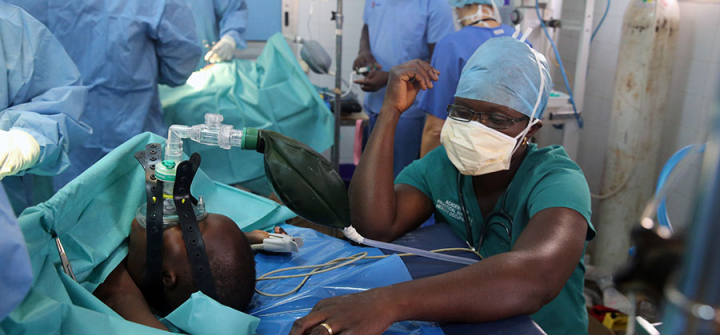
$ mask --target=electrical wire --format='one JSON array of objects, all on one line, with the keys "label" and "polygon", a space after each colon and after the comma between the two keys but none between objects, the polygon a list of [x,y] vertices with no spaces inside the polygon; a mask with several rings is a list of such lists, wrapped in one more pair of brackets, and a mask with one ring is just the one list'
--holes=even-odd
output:
[{"label": "electrical wire", "polygon": [[[546,53],[544,53],[549,55],[549,57],[548,58],[552,64],[559,68],[561,66],[560,65],[557,60],[555,54],[550,52],[552,48],[551,48],[550,44],[548,44],[546,49]],[[574,80],[574,79],[571,74],[567,74],[569,83],[572,87]]]},{"label": "electrical wire", "polygon": [[307,23],[306,23],[308,31],[309,40],[313,40],[312,35],[312,31],[310,26],[311,20],[311,19],[313,15],[315,0],[312,0],[310,4],[310,8],[309,9]]},{"label": "electrical wire", "polygon": [[611,0],[607,0],[607,3],[605,11],[598,25],[592,33],[590,42],[591,44],[596,35],[603,23],[606,18],[609,11],[610,5]]},{"label": "electrical wire", "polygon": [[[332,260],[322,264],[290,267],[271,271],[260,276],[255,280],[259,281],[276,280],[296,278],[304,278],[296,287],[289,291],[284,293],[269,293],[261,291],[256,287],[255,290],[260,295],[272,297],[280,297],[289,295],[298,291],[307,281],[313,275],[324,273],[349,265],[361,260],[382,259],[392,255],[374,256],[368,256],[368,252],[363,252],[347,257],[343,257]],[[468,248],[444,248],[429,251],[436,253],[454,251],[463,251],[470,252],[476,255],[481,259],[484,257],[476,251]],[[277,273],[304,269],[313,269],[309,272],[300,274],[277,276],[270,276]],[[414,254],[408,253],[397,254],[400,257],[416,256]]]},{"label": "electrical wire", "polygon": [[535,0],[535,5],[536,13],[540,23],[541,27],[552,46],[555,55],[558,62],[559,66],[564,82],[567,91],[569,96],[570,96],[569,101],[573,108],[575,118],[579,128],[583,128],[584,122],[582,118],[577,111],[577,108],[574,100],[574,96],[570,87],[568,78],[565,71],[562,61],[556,46],[548,31],[543,19],[540,13],[539,6],[539,0]]},{"label": "electrical wire", "polygon": [[[347,91],[341,93],[341,98],[344,98],[352,92],[354,78],[355,72],[351,70],[349,77],[349,82],[348,82],[344,79],[341,78],[341,83],[348,87]],[[333,76],[334,78],[335,74],[334,72],[330,72],[325,75]]]},{"label": "electrical wire", "polygon": [[341,98],[344,98],[352,92],[354,77],[355,72],[353,71],[351,71],[349,77],[349,82],[345,84],[348,86],[348,90],[346,92],[342,93]]}]

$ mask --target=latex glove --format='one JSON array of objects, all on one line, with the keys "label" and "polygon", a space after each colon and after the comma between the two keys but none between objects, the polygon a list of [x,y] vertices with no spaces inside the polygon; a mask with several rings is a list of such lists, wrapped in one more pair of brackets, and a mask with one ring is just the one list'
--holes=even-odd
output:
[{"label": "latex glove", "polygon": [[9,175],[13,175],[30,168],[36,164],[40,154],[40,147],[36,140],[31,135],[24,131],[17,129],[11,129],[8,131],[0,130],[0,179]]},{"label": "latex glove", "polygon": [[213,47],[204,57],[205,61],[211,63],[215,63],[232,60],[233,56],[233,52],[236,47],[236,41],[232,37],[228,35],[224,35]]}]

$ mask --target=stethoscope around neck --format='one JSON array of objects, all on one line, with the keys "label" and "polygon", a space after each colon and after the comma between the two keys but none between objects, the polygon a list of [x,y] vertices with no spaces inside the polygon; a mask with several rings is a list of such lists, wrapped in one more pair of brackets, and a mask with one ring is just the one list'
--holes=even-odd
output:
[{"label": "stethoscope around neck", "polygon": [[[507,234],[508,238],[508,243],[511,244],[512,238],[512,231],[513,219],[505,212],[505,204],[510,184],[501,197],[501,205],[499,210],[495,210],[489,214],[484,222],[482,229],[477,242],[477,247],[474,246],[473,230],[465,204],[463,189],[465,176],[458,172],[457,183],[459,201],[465,225],[467,237],[466,242],[470,248],[479,252],[482,246],[485,237],[491,227],[495,224],[501,225]],[[498,217],[506,221],[506,224],[499,220],[492,220]]]}]

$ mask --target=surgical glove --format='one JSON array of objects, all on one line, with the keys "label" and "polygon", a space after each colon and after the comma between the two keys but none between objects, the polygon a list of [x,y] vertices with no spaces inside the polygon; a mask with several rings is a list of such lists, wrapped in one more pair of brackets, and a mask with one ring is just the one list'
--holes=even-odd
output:
[{"label": "surgical glove", "polygon": [[230,61],[233,57],[233,52],[236,47],[236,41],[232,37],[228,35],[224,35],[213,47],[204,57],[205,61],[212,63],[216,63],[224,61]]},{"label": "surgical glove", "polygon": [[11,129],[8,131],[0,130],[0,180],[6,176],[16,174],[31,167],[36,164],[40,154],[40,147],[36,140],[31,135],[24,131],[17,129]]}]

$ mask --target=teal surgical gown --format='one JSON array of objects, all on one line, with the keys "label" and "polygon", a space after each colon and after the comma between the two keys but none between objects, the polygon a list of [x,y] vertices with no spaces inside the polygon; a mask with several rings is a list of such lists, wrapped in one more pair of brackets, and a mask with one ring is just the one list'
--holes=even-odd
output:
[{"label": "teal surgical gown", "polygon": [[[212,49],[212,43],[218,41],[222,36],[229,35],[236,41],[238,49],[247,47],[245,36],[245,30],[247,26],[248,16],[248,12],[247,5],[245,0],[187,0],[192,11],[196,26],[197,35],[204,54]],[[196,69],[200,69],[208,64],[202,57]]]},{"label": "teal surgical gown", "polygon": [[[501,200],[495,205],[494,211],[503,211],[514,220],[511,224],[512,234],[510,241],[505,230],[498,224],[492,224],[479,251],[485,258],[509,251],[533,216],[544,209],[558,207],[569,208],[581,214],[585,219],[588,226],[586,240],[591,240],[596,234],[590,220],[591,214],[591,204],[589,188],[582,171],[567,155],[561,146],[552,146],[541,149],[531,142],[528,146],[526,156],[517,171],[507,191],[505,206],[501,206]],[[472,241],[476,248],[480,232],[486,223],[483,218],[490,213],[481,213],[473,188],[472,176],[465,176],[462,190],[469,219],[472,225],[473,237],[468,239],[458,193],[458,172],[448,158],[444,147],[440,146],[406,168],[395,180],[395,184],[404,184],[409,185],[423,192],[432,202],[435,208],[434,215],[436,223],[447,224],[461,238]],[[588,320],[583,293],[585,268],[583,257],[579,257],[577,266],[557,297],[531,316],[547,334],[576,335],[587,334]],[[496,217],[493,221],[504,219]]]},{"label": "teal surgical gown", "polygon": [[83,114],[87,88],[81,85],[80,73],[62,46],[46,27],[20,8],[0,2],[0,68],[4,70],[0,72],[0,129],[5,130],[16,128],[24,131],[33,136],[40,146],[40,154],[36,165],[14,176],[4,177],[3,182],[17,214],[23,209],[46,199],[52,195],[51,182],[48,178],[65,170],[71,165],[68,155],[71,148],[76,148],[90,135],[90,127],[77,121]]},{"label": "teal surgical gown", "polygon": [[[83,82],[89,89],[85,111],[80,120],[93,127],[93,133],[81,147],[71,152],[70,157],[72,164],[65,173],[54,179],[56,189],[78,175],[114,148],[143,131],[149,131],[166,136],[167,128],[163,125],[162,114],[157,87],[158,83],[174,86],[183,84],[198,64],[201,54],[192,14],[185,0],[22,0],[8,0],[24,9],[47,26],[58,39],[79,68]],[[62,67],[52,63],[53,68]]]}]

